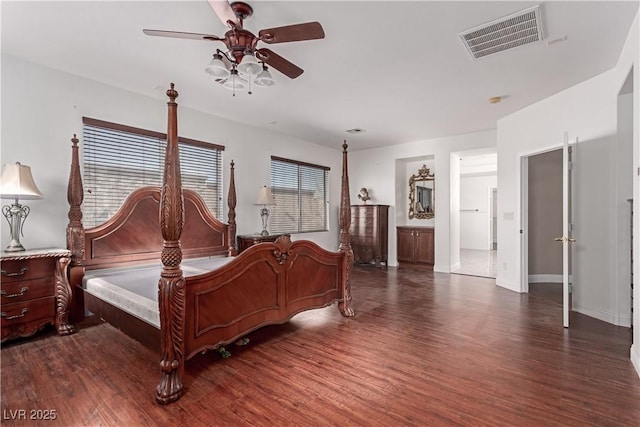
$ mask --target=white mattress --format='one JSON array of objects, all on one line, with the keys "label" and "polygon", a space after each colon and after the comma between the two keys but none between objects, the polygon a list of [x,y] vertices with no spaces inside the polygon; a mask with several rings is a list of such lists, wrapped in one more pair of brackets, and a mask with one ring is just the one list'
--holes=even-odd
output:
[{"label": "white mattress", "polygon": [[[104,269],[87,271],[83,278],[83,287],[86,292],[156,327],[160,328],[158,300],[158,283],[162,268],[162,264],[153,264],[132,267]],[[185,277],[205,273],[216,269],[231,261],[234,257],[207,257],[203,258],[187,259],[182,261],[182,269]]]}]

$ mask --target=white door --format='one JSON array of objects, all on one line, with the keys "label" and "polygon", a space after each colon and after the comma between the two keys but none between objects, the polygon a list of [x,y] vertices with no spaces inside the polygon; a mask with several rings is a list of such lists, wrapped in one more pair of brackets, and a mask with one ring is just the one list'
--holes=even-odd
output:
[{"label": "white door", "polygon": [[[563,222],[563,229],[562,236],[555,239],[562,243],[562,261],[563,301],[563,327],[569,328],[569,314],[571,310],[571,292],[572,284],[570,280],[572,278],[571,271],[573,266],[570,260],[575,262],[575,258],[571,260],[571,246],[574,241],[573,234],[572,212],[571,207],[573,199],[572,194],[572,184],[575,184],[575,180],[572,180],[572,172],[575,166],[571,156],[572,152],[568,139],[568,135],[565,131],[563,141],[563,206],[562,210]],[[572,148],[577,148],[577,137],[576,142]]]}]

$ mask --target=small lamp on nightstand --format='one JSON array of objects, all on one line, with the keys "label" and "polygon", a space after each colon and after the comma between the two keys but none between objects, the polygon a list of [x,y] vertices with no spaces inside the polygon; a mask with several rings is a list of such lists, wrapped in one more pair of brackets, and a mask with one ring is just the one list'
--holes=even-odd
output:
[{"label": "small lamp on nightstand", "polygon": [[26,200],[32,200],[41,199],[44,197],[36,185],[32,176],[30,167],[17,162],[14,164],[6,164],[2,167],[2,171],[0,177],[0,198],[7,199],[14,199],[14,203],[10,206],[6,205],[2,207],[2,212],[10,226],[11,240],[4,252],[16,252],[25,250],[19,239],[22,232],[22,226],[30,212],[30,208],[19,204],[19,199]]},{"label": "small lamp on nightstand", "polygon": [[269,234],[267,230],[269,210],[266,206],[275,205],[271,189],[265,186],[260,189],[255,205],[261,205],[263,206],[260,212],[261,217],[262,221],[262,225],[263,229],[261,233],[262,236],[268,236]]}]

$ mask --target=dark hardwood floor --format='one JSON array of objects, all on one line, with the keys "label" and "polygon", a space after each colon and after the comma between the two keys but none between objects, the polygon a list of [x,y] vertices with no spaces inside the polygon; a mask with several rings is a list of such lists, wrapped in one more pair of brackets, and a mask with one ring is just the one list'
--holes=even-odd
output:
[{"label": "dark hardwood floor", "polygon": [[[630,331],[573,313],[571,330],[561,328],[561,305],[544,294],[519,294],[495,286],[493,279],[406,270],[356,267],[352,281],[352,293],[357,316],[353,319],[342,318],[335,306],[299,314],[286,324],[262,329],[250,335],[251,342],[245,347],[229,346],[233,357],[223,360],[215,351],[198,356],[187,363],[185,397],[168,407],[155,404],[154,390],[159,378],[159,356],[107,324],[91,321],[80,324],[77,334],[61,338],[49,332],[25,341],[5,343],[1,351],[2,424],[8,426],[40,425],[45,426],[336,426],[340,425],[377,426],[640,426],[640,380],[629,359]],[[15,420],[19,410],[25,410],[28,419],[32,410],[55,410],[55,421]]]}]

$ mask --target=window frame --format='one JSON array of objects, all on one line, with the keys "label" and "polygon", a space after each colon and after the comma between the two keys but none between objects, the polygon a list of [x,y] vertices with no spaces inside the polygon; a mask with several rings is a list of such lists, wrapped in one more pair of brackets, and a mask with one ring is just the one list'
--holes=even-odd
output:
[{"label": "window frame", "polygon": [[[279,216],[279,212],[276,205],[272,207],[269,221],[270,225],[269,227],[273,233],[278,233],[297,234],[323,232],[330,231],[329,224],[329,175],[330,167],[276,156],[271,156],[270,169],[271,174],[270,183],[271,190],[275,200],[282,195],[285,191],[279,191],[274,180],[274,162],[291,165],[297,167],[297,216],[297,230],[292,229],[280,228],[279,225],[284,222]],[[303,194],[305,183],[309,185],[309,181],[302,180],[301,168],[306,168],[313,171],[322,173],[323,187],[323,194],[322,208],[324,222],[321,228],[305,228],[305,224],[309,222],[304,220],[304,211],[305,206]],[[273,221],[275,216],[279,221]],[[274,222],[277,224],[274,228]]]},{"label": "window frame", "polygon": [[[82,171],[85,178],[85,192],[84,196],[85,202],[82,206],[84,221],[90,223],[87,227],[94,227],[104,222],[104,215],[97,215],[98,201],[96,200],[91,208],[95,210],[92,221],[89,221],[88,206],[87,199],[91,200],[91,196],[87,197],[95,182],[91,183],[87,177],[88,151],[87,146],[92,147],[87,142],[87,130],[92,131],[86,127],[101,128],[108,132],[117,132],[121,137],[125,134],[131,134],[138,137],[157,139],[159,156],[158,170],[160,181],[148,185],[161,186],[164,169],[163,161],[168,134],[88,117],[83,117],[83,139],[85,143],[82,147]],[[215,173],[217,183],[214,191],[216,196],[208,198],[200,192],[196,190],[204,199],[211,212],[216,218],[222,218],[225,210],[222,201],[224,197],[224,164],[223,157],[225,146],[183,137],[178,136],[179,147],[194,147],[198,149],[212,150],[213,154],[206,159],[215,158],[215,166],[207,166]],[[139,179],[148,180],[142,172]],[[109,217],[116,213],[109,208]],[[183,178],[183,188],[190,188],[185,183]],[[184,176],[184,165],[181,163],[181,169]],[[126,197],[125,195],[119,205],[120,206]],[[140,167],[139,172],[145,169]],[[197,167],[197,162],[193,163]]]}]

